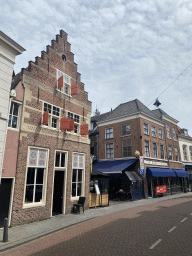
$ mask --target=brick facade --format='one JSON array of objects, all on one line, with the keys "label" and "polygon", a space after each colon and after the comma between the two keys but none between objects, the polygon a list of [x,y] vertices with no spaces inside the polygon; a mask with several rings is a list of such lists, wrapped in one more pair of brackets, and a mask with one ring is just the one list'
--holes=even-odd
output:
[{"label": "brick facade", "polygon": [[[52,40],[51,46],[47,46],[47,50],[42,52],[41,57],[37,57],[35,62],[30,61],[28,69],[22,69],[21,79],[25,90],[22,114],[18,155],[18,160],[13,201],[11,225],[27,223],[48,218],[52,216],[53,190],[55,163],[55,151],[63,151],[67,152],[66,167],[65,171],[66,175],[66,181],[65,206],[65,214],[71,213],[72,207],[75,202],[72,198],[72,171],[73,153],[80,153],[84,155],[85,164],[84,169],[84,179],[82,191],[82,196],[86,196],[85,207],[87,210],[89,203],[90,160],[90,142],[87,135],[83,136],[78,135],[72,132],[59,131],[59,122],[57,129],[42,125],[43,107],[44,102],[60,108],[60,118],[67,117],[68,111],[80,116],[80,122],[79,126],[84,123],[89,124],[91,112],[91,103],[88,99],[88,94],[84,90],[84,85],[80,80],[80,75],[77,71],[77,65],[74,61],[74,56],[70,49],[70,45],[67,41],[67,34],[61,30],[59,35],[56,36],[56,40]],[[42,148],[48,150],[48,161],[47,174],[43,177],[47,177],[47,184],[44,185],[46,199],[44,205],[26,205],[24,201],[26,184],[28,155],[29,147],[33,147]],[[78,94],[71,96],[57,90],[57,69],[68,75],[71,79],[71,85],[78,84]],[[62,56],[64,53],[67,61],[63,61]]]}]

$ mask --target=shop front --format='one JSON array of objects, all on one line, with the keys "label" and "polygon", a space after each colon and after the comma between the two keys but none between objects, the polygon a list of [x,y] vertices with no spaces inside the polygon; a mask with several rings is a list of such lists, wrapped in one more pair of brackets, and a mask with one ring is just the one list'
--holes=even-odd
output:
[{"label": "shop front", "polygon": [[183,178],[188,178],[189,174],[184,170],[178,169],[160,168],[154,167],[147,167],[146,170],[146,176],[148,187],[148,197],[154,197],[161,196],[165,194],[171,194],[181,192],[183,191]]}]

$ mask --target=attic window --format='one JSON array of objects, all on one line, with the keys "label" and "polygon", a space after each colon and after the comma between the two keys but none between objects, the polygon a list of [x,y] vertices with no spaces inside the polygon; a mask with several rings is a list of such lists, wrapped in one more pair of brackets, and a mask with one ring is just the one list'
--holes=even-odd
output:
[{"label": "attic window", "polygon": [[57,70],[57,89],[64,93],[68,95],[71,95],[71,77],[59,70]]}]

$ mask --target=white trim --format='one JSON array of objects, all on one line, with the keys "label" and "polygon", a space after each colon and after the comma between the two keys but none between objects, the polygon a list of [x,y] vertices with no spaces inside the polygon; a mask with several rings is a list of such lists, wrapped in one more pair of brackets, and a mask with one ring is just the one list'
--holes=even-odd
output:
[{"label": "white trim", "polygon": [[[55,171],[63,171],[64,173],[63,191],[63,199],[62,214],[65,214],[66,210],[66,194],[67,190],[66,192],[67,182],[67,175],[68,159],[68,151],[64,150],[55,149],[54,158],[54,165],[53,174],[52,191],[51,204],[51,208],[50,217],[52,217],[53,205],[54,186],[55,175]],[[65,153],[65,167],[55,167],[56,153],[56,152]]]},{"label": "white trim", "polygon": [[106,130],[108,129],[112,129],[112,134],[113,132],[113,127],[109,127],[105,128],[105,139],[109,140],[107,139],[113,139],[114,138],[114,134],[113,133],[113,137],[109,138],[106,138]]},{"label": "white trim", "polygon": [[177,124],[179,121],[175,119],[170,117],[165,117],[167,116],[163,115],[163,119],[166,121],[170,122],[176,125],[177,125]]},{"label": "white trim", "polygon": [[[109,160],[110,159],[114,159],[114,142],[107,142],[106,140],[105,147],[105,159]],[[106,158],[106,145],[109,144],[113,144],[113,158]]]},{"label": "white trim", "polygon": [[124,116],[120,117],[117,117],[109,120],[105,120],[98,122],[97,123],[98,127],[106,125],[110,125],[116,123],[127,121],[137,118],[142,118],[147,121],[151,122],[157,125],[164,127],[164,122],[159,120],[155,118],[154,119],[146,114],[144,113],[137,112],[137,113]]},{"label": "white trim", "polygon": [[[49,156],[49,148],[45,148],[33,146],[28,146],[27,157],[26,171],[25,176],[24,190],[23,199],[23,209],[28,208],[40,206],[44,207],[46,205],[46,201],[47,185],[48,170]],[[25,203],[26,184],[27,180],[28,168],[29,157],[29,153],[31,148],[33,148],[37,149],[42,150],[42,149],[47,151],[46,167],[44,167],[44,174],[43,181],[44,181],[43,185],[42,198],[43,198],[42,202],[30,203]],[[33,168],[38,168],[36,167],[35,167]]]},{"label": "white trim", "polygon": [[[85,165],[86,161],[86,154],[84,153],[76,152],[72,152],[72,165],[71,180],[71,193],[70,198],[71,196],[71,201],[78,200],[79,198],[79,196],[77,196],[73,197],[72,194],[72,183],[73,173],[73,169],[77,169],[77,170],[81,169],[82,171],[82,187],[81,196],[85,196],[85,169],[86,163]],[[84,157],[84,159],[83,168],[74,168],[73,166],[74,154],[81,155],[85,156]]]}]

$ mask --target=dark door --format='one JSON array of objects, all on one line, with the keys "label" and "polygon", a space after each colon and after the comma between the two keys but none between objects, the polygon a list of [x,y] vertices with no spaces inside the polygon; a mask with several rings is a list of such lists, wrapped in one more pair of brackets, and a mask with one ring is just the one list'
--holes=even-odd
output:
[{"label": "dark door", "polygon": [[131,187],[131,194],[133,202],[135,200],[144,199],[144,193],[143,182],[141,181],[133,181]]},{"label": "dark door", "polygon": [[151,183],[151,179],[149,178],[147,178],[147,184],[148,188],[147,186],[148,190],[148,197],[152,197]]},{"label": "dark door", "polygon": [[7,218],[8,218],[9,209],[10,201],[11,192],[12,184],[12,179],[1,178],[0,191],[0,227],[3,227],[4,223],[4,219]]},{"label": "dark door", "polygon": [[63,195],[64,179],[64,171],[55,171],[54,185],[53,202],[53,215],[58,214],[62,214],[63,202]]}]

